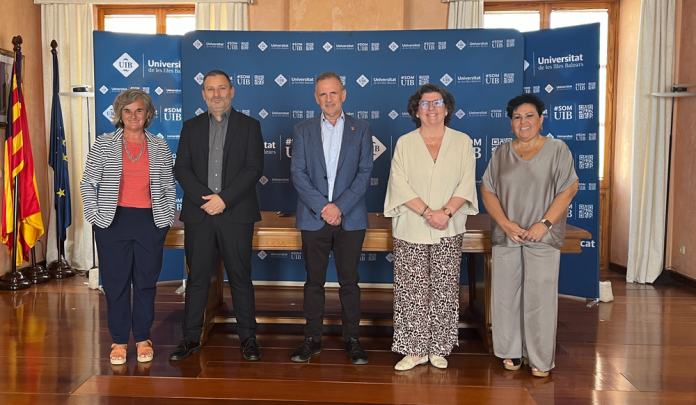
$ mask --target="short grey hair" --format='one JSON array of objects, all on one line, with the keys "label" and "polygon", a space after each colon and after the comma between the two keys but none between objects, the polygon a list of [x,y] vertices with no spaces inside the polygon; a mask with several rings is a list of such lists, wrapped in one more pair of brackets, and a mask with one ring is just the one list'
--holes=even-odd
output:
[{"label": "short grey hair", "polygon": [[320,81],[329,79],[333,78],[337,80],[338,80],[342,91],[344,88],[343,81],[342,81],[340,76],[333,72],[329,71],[328,71],[321,74],[316,78],[315,87]]},{"label": "short grey hair", "polygon": [[139,99],[142,100],[145,106],[148,116],[143,127],[146,128],[150,126],[156,114],[152,100],[147,93],[138,89],[128,89],[119,94],[114,101],[112,105],[114,110],[114,117],[112,124],[117,128],[123,128],[124,126],[122,119],[122,112],[124,107],[131,104]]}]

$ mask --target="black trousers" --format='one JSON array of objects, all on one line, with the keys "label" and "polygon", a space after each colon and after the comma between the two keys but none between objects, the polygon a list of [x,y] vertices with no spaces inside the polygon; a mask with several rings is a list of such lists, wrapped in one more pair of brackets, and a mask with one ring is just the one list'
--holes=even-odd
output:
[{"label": "black trousers", "polygon": [[237,324],[237,334],[242,341],[255,336],[256,323],[254,290],[251,278],[251,266],[252,244],[254,223],[237,224],[214,216],[206,216],[202,223],[185,223],[185,255],[189,270],[185,300],[185,314],[182,330],[185,338],[195,342],[200,340],[204,318],[204,313],[208,299],[211,279],[217,271],[218,257],[222,257],[228,277]]},{"label": "black trousers", "polygon": [[[154,320],[154,308],[156,292],[156,284],[162,268],[163,248],[168,228],[157,228],[154,222],[152,210],[147,208],[118,207],[110,227],[104,228],[94,226],[102,280],[107,303],[108,326],[113,342],[117,344],[127,344],[132,326],[134,341],[138,342],[150,339],[150,329]],[[131,310],[131,282],[133,286],[133,305]]]},{"label": "black trousers", "polygon": [[342,310],[342,328],[344,339],[359,338],[360,306],[360,295],[358,267],[366,230],[346,231],[340,226],[332,226],[326,223],[319,231],[301,231],[302,239],[302,248],[307,276],[307,281],[304,287],[304,300],[303,309],[306,320],[306,325],[304,329],[305,336],[320,340],[323,333],[323,318],[325,302],[325,283],[330,251],[333,250],[338,279],[340,285],[339,294]]}]

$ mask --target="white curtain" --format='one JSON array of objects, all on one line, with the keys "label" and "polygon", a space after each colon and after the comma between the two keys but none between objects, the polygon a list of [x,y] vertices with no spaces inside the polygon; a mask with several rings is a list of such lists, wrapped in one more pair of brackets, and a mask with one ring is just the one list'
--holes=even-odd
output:
[{"label": "white curtain", "polygon": [[226,3],[224,2],[210,2],[206,3],[200,2],[195,3],[196,30],[249,30],[248,4],[239,2]]},{"label": "white curtain", "polygon": [[449,3],[448,29],[458,29],[483,28],[484,0],[441,0]]},{"label": "white curtain", "polygon": [[[53,64],[50,43],[55,39],[58,45],[57,50],[58,54],[61,92],[71,91],[71,85],[82,84],[94,85],[93,36],[93,19],[92,6],[88,4],[41,4],[42,26],[43,79],[47,150],[50,148],[50,121],[53,91]],[[80,269],[88,269],[92,266],[91,226],[85,222],[79,186],[88,149],[86,100],[90,100],[90,115],[94,117],[94,99],[60,97],[63,115],[69,168],[72,208],[72,224],[67,230],[65,249],[66,258],[73,267]],[[50,213],[47,246],[47,263],[57,259],[56,232],[53,185],[53,171],[49,169],[48,179],[49,189],[49,206],[42,211]],[[91,133],[95,134],[94,119],[90,119]]]},{"label": "white curtain", "polygon": [[669,92],[673,83],[675,0],[642,0],[635,95],[631,202],[627,275],[627,282],[651,283],[662,273],[664,245],[668,157],[668,153],[672,108],[672,99],[652,96],[653,92]]}]

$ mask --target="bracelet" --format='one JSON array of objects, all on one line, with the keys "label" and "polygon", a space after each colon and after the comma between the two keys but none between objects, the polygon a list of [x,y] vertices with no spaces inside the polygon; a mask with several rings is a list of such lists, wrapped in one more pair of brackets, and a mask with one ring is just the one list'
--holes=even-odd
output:
[{"label": "bracelet", "polygon": [[430,207],[426,204],[419,214],[419,216],[423,217],[423,216],[425,212],[425,211]]}]

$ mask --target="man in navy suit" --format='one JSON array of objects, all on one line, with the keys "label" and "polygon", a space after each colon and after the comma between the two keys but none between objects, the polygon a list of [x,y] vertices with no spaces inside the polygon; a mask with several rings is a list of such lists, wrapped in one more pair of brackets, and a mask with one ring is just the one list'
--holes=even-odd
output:
[{"label": "man in navy suit", "polygon": [[346,98],[346,91],[339,76],[332,72],[324,72],[316,78],[315,98],[322,111],[321,115],[304,121],[294,127],[291,172],[291,177],[298,194],[296,227],[301,230],[302,248],[307,276],[304,291],[305,341],[292,353],[291,361],[305,362],[321,351],[321,343],[325,297],[324,287],[330,251],[333,250],[338,279],[340,285],[339,294],[342,307],[342,327],[348,356],[353,364],[368,364],[368,356],[360,344],[358,330],[360,319],[360,295],[358,267],[366,229],[370,226],[364,196],[369,186],[373,163],[371,127],[369,123],[343,113],[342,104]]}]

